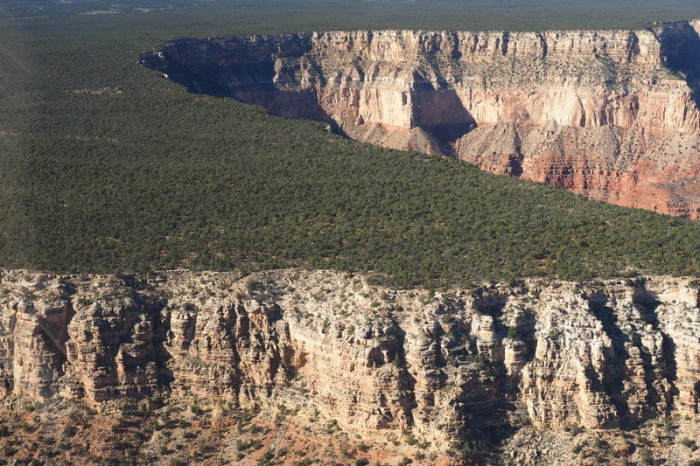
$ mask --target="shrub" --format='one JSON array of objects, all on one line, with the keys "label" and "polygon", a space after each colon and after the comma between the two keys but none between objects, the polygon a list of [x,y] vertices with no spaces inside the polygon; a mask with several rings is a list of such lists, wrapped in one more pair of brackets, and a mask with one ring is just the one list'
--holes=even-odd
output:
[{"label": "shrub", "polygon": [[196,405],[192,405],[190,408],[191,412],[196,415],[199,416],[203,415],[206,411]]},{"label": "shrub", "polygon": [[696,441],[685,438],[681,439],[680,443],[684,446],[692,450],[693,451],[697,450],[698,448]]},{"label": "shrub", "polygon": [[575,424],[572,424],[565,426],[564,431],[571,434],[572,436],[576,436],[583,432],[583,428],[580,426]]},{"label": "shrub", "polygon": [[507,337],[514,340],[520,339],[520,333],[517,327],[513,326],[509,326],[507,329]]},{"label": "shrub", "polygon": [[642,464],[649,465],[655,465],[656,461],[653,456],[653,453],[650,449],[646,448],[641,451],[640,457],[642,462]]}]

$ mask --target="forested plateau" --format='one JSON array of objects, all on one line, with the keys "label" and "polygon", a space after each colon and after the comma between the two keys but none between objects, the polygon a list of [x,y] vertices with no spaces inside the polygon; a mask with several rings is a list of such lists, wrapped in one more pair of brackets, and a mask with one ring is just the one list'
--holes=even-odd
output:
[{"label": "forested plateau", "polygon": [[[698,452],[700,225],[689,219],[611,205],[519,177],[495,176],[455,157],[382,147],[351,139],[330,122],[284,118],[264,108],[217,95],[190,92],[141,65],[142,53],[209,41],[183,38],[268,37],[259,43],[285,38],[339,38],[323,31],[403,30],[407,39],[429,37],[413,31],[510,31],[513,47],[533,31],[596,30],[649,32],[650,24],[700,16],[694,1],[619,2],[613,6],[581,2],[563,9],[551,1],[494,5],[490,2],[369,2],[123,1],[38,1],[0,4],[0,459],[19,464],[222,464],[537,464],[638,463],[697,464]],[[689,87],[687,71],[654,67],[660,78]],[[634,62],[618,64],[611,46],[612,71],[625,73],[643,66],[642,40]],[[518,129],[478,123],[471,137]]]}]

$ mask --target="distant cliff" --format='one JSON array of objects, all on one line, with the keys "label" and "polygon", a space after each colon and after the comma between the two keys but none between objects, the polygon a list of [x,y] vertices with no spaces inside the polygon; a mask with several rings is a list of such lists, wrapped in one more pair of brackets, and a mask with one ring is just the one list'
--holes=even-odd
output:
[{"label": "distant cliff", "polygon": [[161,50],[141,56],[142,63],[197,92],[234,97],[242,101],[264,106],[273,114],[327,121],[349,137],[391,147],[455,156],[493,172],[514,175],[563,187],[598,200],[700,219],[700,26],[699,20],[659,24],[642,31],[550,31],[539,33],[497,32],[360,31],[175,40]]}]

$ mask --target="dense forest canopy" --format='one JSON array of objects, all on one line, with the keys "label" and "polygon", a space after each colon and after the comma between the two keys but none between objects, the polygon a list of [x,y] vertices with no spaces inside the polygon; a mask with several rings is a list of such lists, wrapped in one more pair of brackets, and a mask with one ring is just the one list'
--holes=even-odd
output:
[{"label": "dense forest canopy", "polygon": [[24,21],[33,19],[48,20],[42,24],[48,29],[56,19],[68,19],[72,25],[80,22],[76,15],[84,16],[84,24],[91,28],[98,24],[138,35],[133,39],[145,39],[149,36],[162,40],[173,37],[186,36],[196,37],[216,35],[258,33],[281,33],[316,30],[384,29],[489,30],[606,29],[638,29],[650,22],[693,18],[700,15],[700,8],[695,0],[573,0],[565,3],[560,0],[251,0],[128,0],[117,2],[106,0],[79,0],[67,1],[45,0],[3,0],[1,7],[7,17]]},{"label": "dense forest canopy", "polygon": [[64,271],[109,272],[184,267],[219,270],[303,266],[370,272],[378,279],[397,286],[467,284],[475,280],[539,276],[582,278],[638,273],[700,274],[700,225],[684,220],[592,202],[559,189],[487,174],[457,160],[393,151],[347,140],[326,132],[322,124],[269,116],[263,109],[224,99],[191,94],[136,64],[139,54],[175,37],[364,28],[492,29],[530,29],[583,27],[642,27],[645,21],[700,16],[696,1],[577,2],[564,8],[551,1],[371,2],[309,1],[119,2],[3,2],[0,13],[0,266]]}]

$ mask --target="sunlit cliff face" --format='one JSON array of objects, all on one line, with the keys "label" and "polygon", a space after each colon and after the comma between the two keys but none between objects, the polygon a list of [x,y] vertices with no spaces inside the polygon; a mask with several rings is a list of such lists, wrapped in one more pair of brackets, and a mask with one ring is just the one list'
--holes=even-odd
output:
[{"label": "sunlit cliff face", "polygon": [[689,279],[653,277],[638,282],[614,280],[583,283],[527,280],[517,285],[452,291],[427,298],[423,290],[393,290],[372,288],[363,279],[329,271],[263,271],[240,280],[234,274],[174,272],[134,278],[137,288],[113,276],[60,277],[17,271],[6,271],[0,278],[0,397],[14,395],[43,400],[56,395],[97,406],[119,399],[138,399],[169,394],[172,400],[194,396],[205,403],[220,401],[278,409],[279,403],[318,411],[365,433],[406,429],[444,441],[523,418],[542,430],[577,424],[589,429],[633,427],[648,419],[661,419],[671,412],[681,417],[696,415],[700,406],[700,319],[697,283]]},{"label": "sunlit cliff face", "polygon": [[340,134],[388,147],[455,156],[494,173],[506,173],[559,186],[612,203],[700,219],[700,116],[698,92],[700,85],[700,20],[660,24],[644,31],[474,32],[363,31],[177,40],[161,50],[142,55],[142,63],[193,91],[223,96],[266,107],[271,113],[287,117],[328,121]]}]

